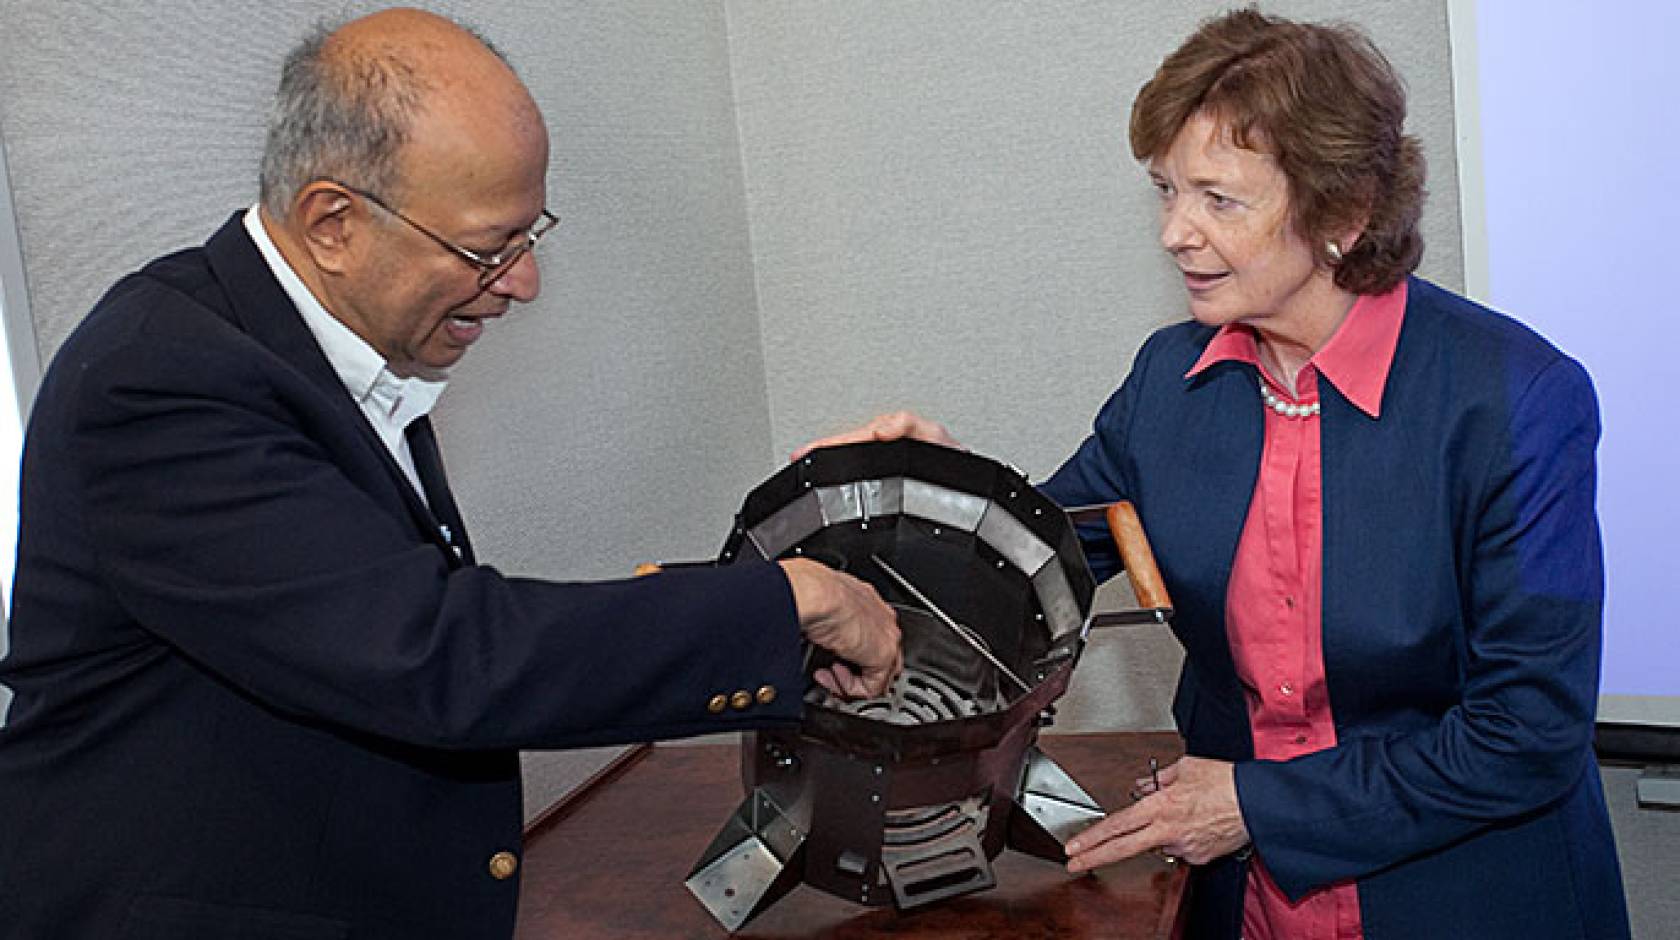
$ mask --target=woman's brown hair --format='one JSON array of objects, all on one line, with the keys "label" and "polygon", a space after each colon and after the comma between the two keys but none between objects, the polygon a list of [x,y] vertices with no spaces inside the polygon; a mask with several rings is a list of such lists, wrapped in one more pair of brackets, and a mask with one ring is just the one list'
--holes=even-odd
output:
[{"label": "woman's brown hair", "polygon": [[1207,21],[1165,61],[1138,94],[1131,113],[1130,142],[1135,158],[1148,161],[1164,154],[1189,118],[1204,110],[1230,131],[1235,145],[1272,154],[1289,182],[1294,228],[1309,244],[1318,245],[1363,219],[1363,233],[1333,266],[1338,287],[1358,294],[1384,293],[1416,268],[1424,249],[1418,227],[1424,193],[1425,166],[1419,141],[1403,132],[1406,104],[1404,87],[1392,66],[1366,35],[1352,26],[1299,23],[1249,10],[1236,11]]}]

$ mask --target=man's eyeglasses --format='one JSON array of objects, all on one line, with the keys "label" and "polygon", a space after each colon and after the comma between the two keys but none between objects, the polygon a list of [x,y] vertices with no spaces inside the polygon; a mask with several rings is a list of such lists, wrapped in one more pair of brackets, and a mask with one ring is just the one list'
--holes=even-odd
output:
[{"label": "man's eyeglasses", "polygon": [[396,217],[479,270],[478,286],[481,291],[487,289],[514,267],[525,254],[535,248],[540,239],[558,224],[559,218],[544,207],[535,224],[514,244],[493,255],[488,255],[460,246],[437,234],[388,204],[373,193],[337,180],[325,180],[363,198]]}]

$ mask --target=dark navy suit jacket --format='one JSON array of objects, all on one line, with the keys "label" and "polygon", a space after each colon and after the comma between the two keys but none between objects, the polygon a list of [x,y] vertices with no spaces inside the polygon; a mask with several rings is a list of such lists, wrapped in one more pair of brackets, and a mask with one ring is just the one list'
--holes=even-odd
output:
[{"label": "dark navy suit jacket", "polygon": [[[235,216],[205,246],[162,259],[117,284],[59,351],[35,402],[25,445],[19,559],[9,650],[0,678],[16,695],[0,739],[0,938],[505,938],[512,933],[518,878],[492,878],[489,858],[521,847],[518,749],[596,745],[792,722],[800,712],[800,641],[790,589],[775,565],[742,565],[585,586],[512,578],[457,557],[345,390]],[[708,713],[711,696],[768,685],[790,693],[742,712]]]},{"label": "dark navy suit jacket", "polygon": [[[1414,278],[1379,420],[1371,419],[1322,378],[1323,654],[1339,746],[1286,762],[1254,761],[1242,687],[1234,669],[1224,623],[1226,587],[1259,468],[1264,426],[1252,366],[1229,361],[1185,378],[1215,331],[1191,321],[1165,328],[1147,340],[1125,382],[1099,413],[1092,435],[1043,489],[1065,505],[1134,500],[1177,608],[1173,628],[1187,651],[1173,712],[1191,754],[1235,761],[1239,800],[1258,855],[1289,896],[1356,878],[1367,937],[1625,937],[1629,930],[1616,855],[1591,744],[1600,660],[1602,561],[1594,504],[1598,413],[1591,382],[1582,368],[1520,324]],[[1236,937],[1246,866],[1232,857],[1194,872],[1192,937]],[[1111,568],[1105,539],[1092,539],[1093,564]]]}]

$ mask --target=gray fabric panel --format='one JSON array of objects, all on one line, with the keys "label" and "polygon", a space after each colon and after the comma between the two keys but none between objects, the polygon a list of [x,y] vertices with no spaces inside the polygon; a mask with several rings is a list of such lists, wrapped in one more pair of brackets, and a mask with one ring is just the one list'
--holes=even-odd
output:
[{"label": "gray fabric panel", "polygon": [[[1149,331],[1182,316],[1186,300],[1156,237],[1156,198],[1126,146],[1126,125],[1134,92],[1201,18],[1230,6],[1222,2],[1163,3],[1132,0],[1022,4],[883,0],[763,2],[729,0],[728,12],[775,446],[779,452],[885,409],[908,406],[942,419],[969,447],[1007,459],[1041,479],[1075,446]],[[1318,1],[1264,4],[1273,11],[1309,19],[1347,18],[1366,26],[1410,84],[1412,130],[1424,140],[1432,172],[1424,271],[1452,287],[1462,283],[1449,48],[1442,0],[1374,3]]]},{"label": "gray fabric panel", "polygon": [[[564,222],[543,249],[544,295],[490,330],[456,374],[437,416],[451,477],[482,558],[506,571],[561,578],[623,577],[641,560],[707,557],[720,547],[744,490],[773,470],[722,5],[634,0],[607,4],[537,2],[436,4],[480,27],[517,65],[548,117],[553,145],[549,200]],[[0,129],[7,144],[34,317],[44,362],[113,280],[160,253],[199,242],[235,208],[253,203],[265,120],[282,55],[319,16],[372,9],[367,3],[230,0],[82,5],[4,0],[0,23]],[[602,758],[588,753],[544,758],[532,778],[534,792],[549,795],[591,773]]]},{"label": "gray fabric panel", "polygon": [[[721,5],[644,1],[609,4],[439,4],[482,28],[519,67],[549,119],[553,149],[549,201],[564,221],[543,250],[545,295],[492,329],[465,362],[440,406],[438,422],[454,484],[485,557],[508,569],[556,577],[624,575],[641,559],[694,557],[716,551],[744,489],[773,469]],[[158,4],[7,4],[0,39],[0,103],[39,343],[46,359],[116,277],[164,251],[198,242],[234,208],[253,202],[264,123],[280,58],[315,18],[371,5],[324,2],[278,4],[237,1]]]}]

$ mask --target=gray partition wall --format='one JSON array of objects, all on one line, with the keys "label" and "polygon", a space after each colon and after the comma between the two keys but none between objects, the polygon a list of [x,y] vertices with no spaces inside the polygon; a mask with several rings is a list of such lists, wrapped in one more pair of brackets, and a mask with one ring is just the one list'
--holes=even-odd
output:
[{"label": "gray partition wall", "polygon": [[[1095,410],[1119,382],[1147,331],[1184,316],[1183,290],[1157,238],[1155,194],[1126,143],[1131,99],[1161,61],[1206,16],[1235,3],[1143,0],[1056,3],[730,0],[727,9],[774,441],[777,450],[885,408],[906,405],[943,417],[965,444],[1008,459],[1035,477],[1046,476],[1086,433]],[[1411,93],[1410,128],[1424,143],[1430,169],[1423,273],[1454,289],[1462,286],[1450,48],[1442,0],[1379,3],[1296,0],[1261,4],[1268,11],[1311,19],[1342,19],[1365,27],[1402,73]]]},{"label": "gray partition wall", "polygon": [[[520,69],[549,119],[553,156],[548,188],[563,225],[543,251],[544,295],[493,328],[456,372],[437,416],[451,474],[483,558],[508,572],[558,578],[620,577],[642,560],[704,557],[717,550],[742,494],[799,442],[893,406],[913,406],[947,421],[967,443],[1042,477],[1077,441],[1148,331],[1181,315],[1183,299],[1155,239],[1152,194],[1124,145],[1129,100],[1163,55],[1221,3],[832,0],[828,2],[621,0],[617,2],[461,2],[435,5],[482,28]],[[231,212],[252,202],[266,108],[283,52],[318,17],[373,8],[367,3],[198,0],[71,5],[2,0],[0,109],[42,362],[115,277],[161,252],[200,241]],[[1268,4],[1280,13],[1363,22],[1404,72],[1432,168],[1426,271],[1453,287],[1461,282],[1444,0],[1367,4],[1325,1]],[[1178,652],[1162,634],[1134,633],[1094,643],[1061,727],[1162,727]],[[601,754],[543,756],[533,806],[596,765]]]},{"label": "gray partition wall", "polygon": [[[1132,98],[1160,61],[1221,3],[1100,2],[1029,4],[872,0],[777,2],[730,1],[727,11],[773,443],[777,453],[888,408],[909,407],[944,420],[961,441],[1043,479],[1078,444],[1149,331],[1184,316],[1183,289],[1157,238],[1155,194],[1129,150],[1126,128]],[[1423,273],[1452,288],[1462,287],[1451,66],[1444,2],[1294,2],[1263,5],[1284,15],[1355,22],[1368,30],[1403,74],[1411,95],[1410,129],[1422,139],[1431,169]],[[1167,708],[1181,652],[1163,632],[1133,631],[1095,639],[1060,711],[1058,730],[1171,726]]]}]

